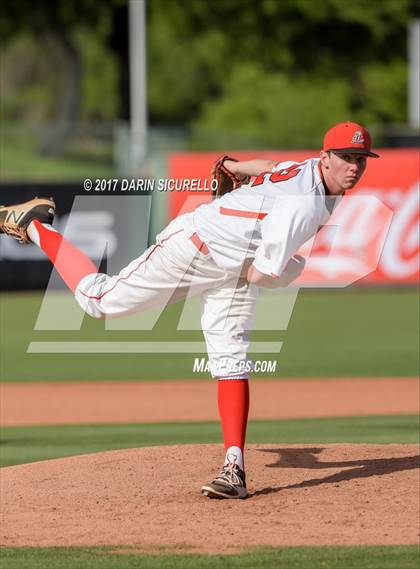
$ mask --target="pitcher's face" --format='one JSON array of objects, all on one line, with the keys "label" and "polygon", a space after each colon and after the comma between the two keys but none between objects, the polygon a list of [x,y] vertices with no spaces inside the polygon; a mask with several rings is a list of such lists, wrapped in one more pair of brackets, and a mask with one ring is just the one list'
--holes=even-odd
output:
[{"label": "pitcher's face", "polygon": [[354,153],[343,153],[331,151],[321,153],[321,162],[326,174],[325,178],[330,191],[335,194],[339,194],[355,186],[362,176],[366,168],[367,162],[367,157],[362,154]]}]

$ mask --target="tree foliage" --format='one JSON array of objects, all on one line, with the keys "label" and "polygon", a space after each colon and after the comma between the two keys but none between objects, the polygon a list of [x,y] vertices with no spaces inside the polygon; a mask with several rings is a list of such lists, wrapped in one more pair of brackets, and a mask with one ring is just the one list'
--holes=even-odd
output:
[{"label": "tree foliage", "polygon": [[149,5],[149,73],[150,112],[152,120],[191,124],[197,147],[214,138],[214,145],[220,146],[220,140],[247,141],[251,144],[272,145],[284,144],[298,146],[315,137],[318,141],[321,131],[336,120],[350,118],[372,124],[404,121],[406,114],[406,58],[407,24],[417,13],[417,4],[412,0],[262,0],[238,0],[220,1],[194,0],[188,4],[179,0],[150,0]]},{"label": "tree foliage", "polygon": [[[301,145],[318,139],[321,131],[336,120],[350,118],[370,124],[406,121],[406,51],[408,22],[419,15],[417,1],[410,0],[147,0],[148,93],[150,122],[190,127],[197,147],[227,139],[240,144],[277,145]],[[126,29],[119,26],[126,17],[128,0],[3,0],[0,22],[0,34],[3,44],[10,44],[20,33],[37,38],[48,36],[60,40],[68,56],[81,66],[81,79],[77,74],[77,65],[73,65],[73,87],[79,91],[79,99],[73,96],[72,112],[85,120],[127,117],[128,95],[125,59]],[[30,84],[25,92],[25,105],[32,99],[40,106],[42,86]],[[41,65],[34,63],[33,68],[43,82],[47,57]],[[50,90],[58,81],[50,78],[43,83]],[[10,108],[16,116],[19,105],[10,98]]]},{"label": "tree foliage", "polygon": [[236,66],[222,97],[204,106],[201,116],[195,121],[193,129],[193,140],[196,147],[203,147],[211,141],[213,146],[240,148],[252,146],[277,148],[282,147],[304,147],[310,145],[319,146],[319,132],[323,132],[336,122],[347,120],[349,116],[349,85],[341,79],[332,79],[326,87],[323,80],[309,79],[303,76],[291,78],[286,74],[278,72],[267,75],[260,66]]}]

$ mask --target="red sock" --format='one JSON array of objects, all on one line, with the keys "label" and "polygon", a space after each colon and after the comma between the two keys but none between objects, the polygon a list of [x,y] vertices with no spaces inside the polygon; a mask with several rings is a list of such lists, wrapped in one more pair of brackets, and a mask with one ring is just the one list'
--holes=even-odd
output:
[{"label": "red sock", "polygon": [[218,404],[221,420],[224,439],[224,445],[226,450],[232,446],[237,446],[243,451],[245,440],[246,431],[249,407],[249,389],[248,380],[218,380]]},{"label": "red sock", "polygon": [[83,253],[66,240],[62,235],[53,229],[45,226],[37,220],[33,220],[33,225],[37,234],[35,236],[33,231],[29,231],[31,239],[40,247],[54,264],[55,268],[69,288],[74,293],[80,281],[88,274],[97,273],[97,269],[91,260]]}]

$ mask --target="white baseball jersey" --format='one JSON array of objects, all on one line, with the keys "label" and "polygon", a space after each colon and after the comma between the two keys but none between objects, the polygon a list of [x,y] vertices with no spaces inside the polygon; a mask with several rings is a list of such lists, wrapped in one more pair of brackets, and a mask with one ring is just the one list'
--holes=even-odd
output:
[{"label": "white baseball jersey", "polygon": [[193,214],[193,223],[199,236],[207,245],[215,262],[219,267],[235,272],[241,269],[245,257],[255,257],[254,265],[260,272],[277,277],[281,274],[291,256],[310,238],[317,233],[319,227],[324,224],[330,215],[330,205],[326,203],[326,192],[318,167],[319,159],[310,159],[300,163],[290,161],[278,163],[271,171],[260,175],[252,182],[210,203],[199,207]]},{"label": "white baseball jersey", "polygon": [[325,189],[318,168],[319,160],[311,159],[302,163],[288,162],[278,163],[271,172],[263,173],[252,182],[208,204],[200,206],[196,211],[177,217],[157,236],[156,243],[116,275],[95,274],[87,275],[78,285],[75,296],[82,308],[96,318],[113,317],[163,306],[192,294],[199,294],[203,298],[201,322],[213,375],[220,379],[246,378],[249,374],[247,351],[259,288],[238,277],[245,258],[254,258],[254,265],[260,272],[279,277],[290,258],[304,242],[313,236],[330,215],[326,201]]}]

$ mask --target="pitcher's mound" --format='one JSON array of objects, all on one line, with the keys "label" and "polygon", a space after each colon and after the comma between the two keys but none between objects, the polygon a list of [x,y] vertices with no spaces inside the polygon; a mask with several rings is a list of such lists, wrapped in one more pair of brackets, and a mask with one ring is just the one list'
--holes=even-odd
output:
[{"label": "pitcher's mound", "polygon": [[108,452],[40,462],[5,468],[1,472],[2,546],[46,546],[137,545],[139,549],[149,551],[163,546],[205,552],[232,552],[256,546],[307,545],[418,544],[419,489],[418,482],[419,457],[417,445],[273,445],[250,445],[246,450],[246,465],[251,497],[245,500],[212,500],[199,494],[201,485],[211,480],[219,469],[223,455],[223,447],[214,445],[161,446]]}]

